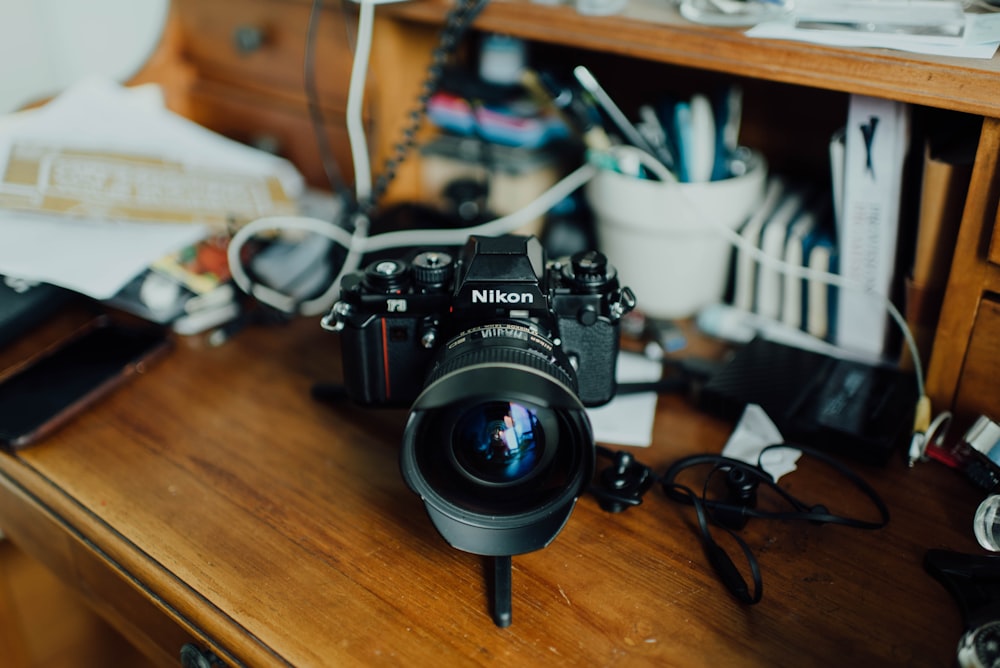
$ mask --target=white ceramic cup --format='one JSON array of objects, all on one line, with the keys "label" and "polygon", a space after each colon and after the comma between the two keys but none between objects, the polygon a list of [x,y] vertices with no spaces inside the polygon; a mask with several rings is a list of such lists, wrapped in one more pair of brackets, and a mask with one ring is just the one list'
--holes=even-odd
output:
[{"label": "white ceramic cup", "polygon": [[694,183],[665,182],[639,178],[603,168],[586,186],[586,195],[594,213],[599,248],[618,270],[621,283],[633,289],[640,310],[652,317],[670,319],[691,317],[702,307],[719,301],[724,295],[733,247],[716,226],[737,229],[763,200],[767,172],[766,159],[752,151],[745,174],[720,180]]}]

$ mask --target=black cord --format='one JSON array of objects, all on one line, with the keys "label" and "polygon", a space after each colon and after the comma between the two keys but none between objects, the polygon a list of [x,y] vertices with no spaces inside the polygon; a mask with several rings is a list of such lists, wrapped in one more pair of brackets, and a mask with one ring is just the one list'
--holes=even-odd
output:
[{"label": "black cord", "polygon": [[410,150],[416,143],[416,138],[425,117],[430,100],[438,89],[447,61],[460,43],[466,32],[475,19],[488,4],[489,0],[459,0],[449,12],[440,34],[438,45],[432,53],[432,61],[427,70],[427,74],[415,107],[409,114],[409,124],[402,130],[402,140],[395,145],[393,154],[386,159],[381,172],[376,178],[369,203],[358,203],[370,213],[384,195]]},{"label": "black cord", "polygon": [[[768,446],[760,451],[756,465],[719,455],[697,455],[681,459],[674,463],[661,478],[661,485],[669,498],[682,503],[693,504],[691,496],[675,489],[674,479],[683,470],[699,465],[712,464],[712,474],[721,468],[737,468],[758,479],[760,483],[780,496],[793,510],[784,512],[764,511],[752,506],[735,504],[728,500],[709,499],[704,491],[700,501],[709,512],[728,511],[738,512],[748,518],[780,520],[803,520],[821,524],[834,524],[859,529],[872,530],[884,527],[890,519],[888,508],[877,493],[866,481],[835,459],[821,451],[804,445],[783,443]],[[879,515],[878,521],[870,521],[831,514],[823,504],[807,504],[786,491],[767,473],[762,464],[766,453],[776,449],[793,449],[823,463],[865,495],[872,503]]]},{"label": "black cord", "polygon": [[351,202],[353,197],[351,191],[347,186],[333,152],[326,129],[324,116],[320,105],[316,80],[315,61],[315,43],[322,7],[322,0],[313,0],[307,26],[304,66],[304,80],[310,118],[325,174],[332,191],[336,193],[346,202]]},{"label": "black cord", "polygon": [[763,592],[762,576],[758,562],[748,544],[730,527],[722,527],[740,547],[751,574],[753,585],[752,593],[736,565],[722,547],[714,540],[709,527],[709,516],[700,497],[696,496],[691,489],[681,485],[674,485],[674,489],[684,491],[691,501],[696,513],[700,538],[707,559],[727,589],[741,602],[747,604],[756,604],[761,600]]},{"label": "black cord", "polygon": [[[662,476],[655,476],[651,469],[625,454],[597,445],[597,454],[614,462],[601,473],[597,483],[591,489],[603,509],[616,513],[640,504],[648,486],[634,483],[656,478],[668,498],[693,507],[696,513],[698,534],[707,559],[727,590],[743,604],[755,604],[762,599],[763,585],[759,564],[748,544],[735,532],[751,518],[791,521],[802,520],[817,524],[832,524],[870,531],[884,527],[889,522],[889,510],[875,490],[863,479],[831,456],[808,446],[783,443],[769,446],[760,451],[756,465],[720,455],[705,454],[686,457],[674,462]],[[879,515],[879,520],[866,520],[833,514],[822,504],[808,504],[782,488],[761,465],[766,453],[779,448],[793,449],[830,467],[869,499]],[[724,529],[740,548],[751,577],[752,587],[748,584],[731,558],[713,537],[711,526]],[[711,466],[700,494],[675,480],[682,471],[699,466]],[[792,508],[786,511],[765,511],[757,508],[758,487],[771,490]],[[709,489],[713,476],[726,472],[728,495],[722,499],[709,497]]]}]

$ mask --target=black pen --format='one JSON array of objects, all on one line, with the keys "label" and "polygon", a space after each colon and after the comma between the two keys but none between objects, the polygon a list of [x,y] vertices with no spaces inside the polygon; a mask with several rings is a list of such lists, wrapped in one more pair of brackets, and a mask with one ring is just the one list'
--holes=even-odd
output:
[{"label": "black pen", "polygon": [[553,106],[572,121],[579,131],[586,147],[597,150],[606,150],[611,147],[611,142],[603,126],[599,112],[583,100],[581,96],[571,88],[560,84],[553,76],[546,72],[539,72],[534,77],[529,74],[522,78],[522,83],[533,95],[545,94]]}]

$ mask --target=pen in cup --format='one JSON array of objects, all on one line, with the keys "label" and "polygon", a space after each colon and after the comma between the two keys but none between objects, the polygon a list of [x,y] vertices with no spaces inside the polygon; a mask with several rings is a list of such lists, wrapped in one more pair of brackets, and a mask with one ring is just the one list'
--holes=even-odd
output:
[{"label": "pen in cup", "polygon": [[589,69],[584,66],[576,66],[573,71],[575,77],[580,84],[593,98],[614,124],[622,133],[628,142],[654,156],[666,165],[673,162],[672,158],[663,151],[657,151],[639,132],[598,82]]},{"label": "pen in cup", "polygon": [[716,127],[713,109],[706,95],[699,93],[692,96],[689,105],[690,111],[689,144],[687,148],[688,164],[688,179],[693,182],[706,182],[711,180],[713,174],[716,155]]},{"label": "pen in cup", "polygon": [[675,150],[670,146],[671,141],[670,137],[653,107],[647,104],[639,106],[639,114],[641,121],[636,127],[655,150],[657,156],[667,169],[676,173],[676,163]]},{"label": "pen in cup", "polygon": [[745,165],[741,159],[739,147],[739,133],[741,124],[742,108],[742,88],[737,85],[731,85],[717,96],[715,108],[716,126],[716,154],[712,180],[719,180],[742,173],[741,169],[745,171]]},{"label": "pen in cup", "polygon": [[564,119],[577,128],[587,148],[605,151],[611,146],[611,142],[603,126],[599,113],[585,102],[578,93],[568,86],[563,85],[547,72],[536,72],[527,69],[522,76],[522,85],[533,95],[546,97],[554,108],[558,109]]}]

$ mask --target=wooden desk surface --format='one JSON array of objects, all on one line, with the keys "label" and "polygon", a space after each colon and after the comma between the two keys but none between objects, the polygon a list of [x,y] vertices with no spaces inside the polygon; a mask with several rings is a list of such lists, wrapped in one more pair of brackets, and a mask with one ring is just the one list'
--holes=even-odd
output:
[{"label": "wooden desk surface", "polygon": [[[181,340],[172,355],[43,444],[14,455],[0,455],[0,525],[22,547],[96,595],[92,568],[56,552],[86,553],[192,634],[202,637],[230,663],[303,666],[405,664],[769,666],[782,665],[952,665],[961,628],[958,610],[941,585],[924,572],[921,561],[928,547],[978,553],[970,523],[981,494],[951,472],[931,463],[908,470],[900,458],[884,469],[857,468],[885,498],[893,515],[888,528],[876,531],[754,521],[742,532],[760,560],[764,581],[764,600],[751,608],[735,603],[710,572],[693,529],[693,512],[667,501],[657,487],[640,507],[618,515],[604,513],[590,496],[582,498],[565,529],[548,549],[514,558],[512,627],[497,629],[491,621],[481,558],[451,550],[437,534],[397,470],[397,449],[406,412],[320,404],[309,397],[313,382],[339,379],[339,342],[311,319],[284,328],[247,331],[221,348],[209,348],[196,338]],[[681,455],[719,451],[730,427],[692,412],[679,397],[662,397],[659,403],[653,447],[638,454],[659,471]],[[791,491],[845,513],[870,513],[863,501],[838,497],[839,484],[821,467],[804,466],[784,479]],[[41,540],[38,510],[67,537],[69,548]],[[127,608],[117,616],[127,625],[143,623]]]}]

